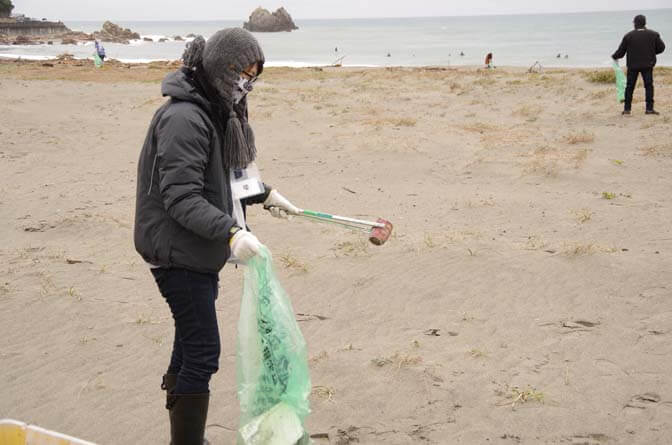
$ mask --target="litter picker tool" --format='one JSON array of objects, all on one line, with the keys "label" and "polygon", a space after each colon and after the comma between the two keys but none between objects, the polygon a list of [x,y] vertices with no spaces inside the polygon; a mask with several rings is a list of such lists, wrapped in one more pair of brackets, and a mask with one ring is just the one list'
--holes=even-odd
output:
[{"label": "litter picker tool", "polygon": [[369,241],[373,244],[379,246],[384,244],[390,238],[393,228],[393,224],[382,218],[378,218],[376,222],[369,221],[346,217],[308,210],[302,210],[297,214],[299,216],[323,222],[337,224],[353,229],[365,231],[369,233]]}]

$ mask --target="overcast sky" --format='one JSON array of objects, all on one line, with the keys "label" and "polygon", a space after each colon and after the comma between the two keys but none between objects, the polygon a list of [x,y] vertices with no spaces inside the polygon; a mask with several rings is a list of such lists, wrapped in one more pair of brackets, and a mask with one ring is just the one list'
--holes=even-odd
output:
[{"label": "overcast sky", "polygon": [[71,20],[206,20],[227,19],[242,20],[248,17],[251,11],[259,5],[272,10],[284,6],[295,19],[318,18],[411,17],[465,15],[536,13],[620,10],[670,8],[671,0],[565,0],[561,2],[549,0],[470,0],[466,1],[428,0],[275,0],[116,0],[13,0],[16,12],[39,18]]}]

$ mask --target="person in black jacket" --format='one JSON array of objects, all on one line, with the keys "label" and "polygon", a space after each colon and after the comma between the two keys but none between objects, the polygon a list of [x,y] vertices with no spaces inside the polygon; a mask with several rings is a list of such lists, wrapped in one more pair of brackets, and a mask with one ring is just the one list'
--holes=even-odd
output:
[{"label": "person in black jacket", "polygon": [[183,56],[184,66],[164,79],[161,92],[170,99],[154,114],[141,152],[138,167],[134,240],[136,249],[148,264],[160,291],[170,307],[175,323],[174,345],[169,366],[161,387],[167,391],[166,407],[169,411],[172,445],[199,445],[203,443],[209,400],[209,380],[218,369],[220,343],[215,304],[218,292],[218,273],[227,261],[245,262],[260,251],[261,243],[248,229],[245,220],[245,206],[262,203],[275,216],[280,217],[300,212],[286,198],[260,181],[254,163],[256,152],[253,132],[248,122],[246,95],[263,69],[264,55],[256,39],[241,27],[216,32],[207,42],[200,36],[188,45]]},{"label": "person in black jacket", "polygon": [[630,115],[633,94],[639,74],[641,73],[644,83],[646,94],[646,114],[659,115],[654,109],[654,97],[653,70],[657,61],[656,55],[662,53],[665,49],[665,45],[658,33],[646,28],[646,17],[638,14],[634,19],[635,30],[625,35],[618,49],[611,57],[615,60],[622,59],[627,53],[627,82],[623,115]]}]

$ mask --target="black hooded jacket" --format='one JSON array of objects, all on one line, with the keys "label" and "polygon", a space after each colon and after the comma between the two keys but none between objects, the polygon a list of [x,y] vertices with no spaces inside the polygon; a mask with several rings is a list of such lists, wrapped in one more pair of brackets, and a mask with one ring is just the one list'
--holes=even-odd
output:
[{"label": "black hooded jacket", "polygon": [[632,31],[625,35],[618,49],[611,57],[617,60],[623,58],[627,53],[627,67],[631,69],[643,69],[652,68],[656,65],[657,61],[656,55],[662,53],[665,49],[665,45],[658,32],[644,28],[640,28]]},{"label": "black hooded jacket", "polygon": [[[138,166],[134,239],[136,250],[150,264],[162,267],[179,267],[200,272],[218,273],[230,256],[230,229],[236,224],[232,214],[233,205],[230,187],[229,169],[223,162],[221,143],[223,131],[217,127],[213,107],[189,70],[182,69],[168,75],[162,83],[162,94],[171,98],[154,114],[141,152]],[[263,202],[270,188],[266,194],[251,198],[245,204]]]}]

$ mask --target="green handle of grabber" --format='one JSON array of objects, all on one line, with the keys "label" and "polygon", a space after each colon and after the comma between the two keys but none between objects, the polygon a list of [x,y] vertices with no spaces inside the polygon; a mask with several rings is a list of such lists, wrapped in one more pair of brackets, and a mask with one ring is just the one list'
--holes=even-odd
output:
[{"label": "green handle of grabber", "polygon": [[318,218],[329,219],[333,219],[333,215],[328,214],[309,210],[302,210],[300,213],[304,215]]},{"label": "green handle of grabber", "polygon": [[336,223],[336,222],[340,223],[353,224],[361,226],[374,227],[381,228],[385,228],[385,224],[378,222],[374,222],[362,220],[324,213],[307,210],[301,210],[300,215],[308,217],[316,218]]}]

